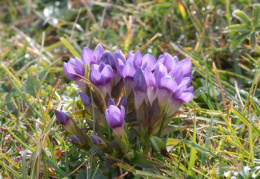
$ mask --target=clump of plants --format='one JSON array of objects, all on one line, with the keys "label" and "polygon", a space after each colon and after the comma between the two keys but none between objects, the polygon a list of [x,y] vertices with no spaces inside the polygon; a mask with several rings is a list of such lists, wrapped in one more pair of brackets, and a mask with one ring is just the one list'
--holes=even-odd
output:
[{"label": "clump of plants", "polygon": [[105,166],[115,173],[118,171],[114,164],[118,161],[127,164],[133,164],[139,167],[164,167],[156,161],[151,162],[151,156],[160,156],[156,160],[169,160],[171,157],[166,149],[165,140],[165,136],[174,130],[169,124],[182,104],[192,101],[194,88],[190,86],[192,77],[191,69],[193,65],[189,59],[179,60],[176,56],[174,57],[167,53],[160,55],[158,59],[149,54],[142,55],[139,50],[135,53],[129,52],[126,57],[119,49],[113,53],[104,50],[102,46],[98,45],[93,51],[85,47],[81,54],[81,60],[77,58],[71,58],[68,62],[63,64],[65,73],[68,77],[76,82],[81,90],[79,93],[84,110],[77,111],[86,122],[87,131],[79,128],[74,120],[67,114],[59,110],[55,110],[55,114],[59,122],[65,131],[71,135],[71,141],[80,148],[88,150],[94,146],[97,150],[99,159],[105,162]]}]

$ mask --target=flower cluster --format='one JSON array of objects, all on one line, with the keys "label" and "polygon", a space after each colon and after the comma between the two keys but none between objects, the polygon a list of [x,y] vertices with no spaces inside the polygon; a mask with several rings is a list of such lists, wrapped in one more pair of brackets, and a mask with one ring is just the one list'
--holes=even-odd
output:
[{"label": "flower cluster", "polygon": [[[63,64],[66,75],[71,79],[76,81],[82,91],[80,95],[82,103],[85,107],[86,113],[88,113],[97,124],[97,130],[100,129],[102,134],[100,137],[93,135],[89,137],[81,132],[74,122],[70,122],[73,128],[68,127],[66,121],[72,121],[70,117],[57,110],[55,113],[58,120],[65,130],[71,134],[73,143],[83,146],[90,146],[93,144],[99,149],[105,152],[112,152],[116,147],[124,154],[130,151],[129,131],[134,131],[135,135],[143,138],[144,134],[148,134],[148,136],[159,136],[166,131],[169,123],[182,104],[189,102],[193,99],[193,86],[190,86],[192,77],[191,71],[192,65],[191,61],[188,59],[179,60],[176,56],[174,57],[167,53],[160,55],[158,59],[149,54],[142,55],[139,50],[135,53],[129,52],[126,57],[121,50],[117,50],[113,53],[104,50],[103,46],[99,45],[93,51],[85,47],[81,54],[81,60],[77,58],[71,58],[68,62]],[[111,135],[108,129],[108,126],[112,129],[113,137],[109,142],[104,139]],[[145,146],[149,140],[141,139],[141,141]],[[116,145],[109,145],[112,141]]]}]

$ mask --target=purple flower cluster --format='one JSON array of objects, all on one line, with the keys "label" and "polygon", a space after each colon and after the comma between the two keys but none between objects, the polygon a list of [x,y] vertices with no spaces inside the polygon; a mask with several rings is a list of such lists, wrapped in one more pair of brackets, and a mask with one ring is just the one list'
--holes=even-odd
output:
[{"label": "purple flower cluster", "polygon": [[[125,119],[128,114],[135,115],[139,126],[140,131],[142,131],[142,122],[150,135],[158,135],[160,127],[167,127],[174,114],[178,111],[181,105],[190,101],[193,99],[193,93],[194,89],[191,85],[192,73],[191,75],[192,62],[188,59],[184,59],[180,61],[176,56],[174,57],[167,53],[160,55],[158,59],[149,54],[142,55],[139,50],[135,53],[129,52],[126,58],[121,50],[117,50],[113,53],[104,50],[103,46],[99,45],[93,51],[85,47],[81,54],[82,61],[76,58],[71,58],[68,63],[64,63],[64,70],[66,74],[70,79],[75,80],[84,91],[80,93],[81,98],[86,110],[91,116],[94,115],[98,125],[103,129],[107,129],[107,124],[112,128],[114,136],[122,151],[127,151],[129,146],[128,142],[128,138],[125,132],[125,127],[127,123]],[[98,88],[103,99],[105,99],[107,107],[100,106],[101,101],[94,91],[93,101],[91,101],[90,94],[86,92],[91,90],[80,80],[85,78]],[[91,136],[91,140],[97,145],[101,139]],[[90,72],[86,74],[85,65],[89,66]],[[57,119],[62,115],[56,112]],[[166,116],[166,121],[163,121],[164,116]],[[133,121],[132,126],[135,125]]]},{"label": "purple flower cluster", "polygon": [[84,63],[90,67],[90,72],[89,79],[102,93],[105,99],[112,98],[111,93],[112,88],[122,79],[124,83],[124,91],[127,98],[133,89],[134,93],[135,105],[137,109],[144,101],[152,105],[153,101],[158,98],[161,109],[165,109],[168,105],[170,113],[174,114],[179,108],[183,104],[192,100],[193,98],[193,92],[194,88],[190,85],[192,76],[191,72],[192,64],[190,60],[186,59],[179,61],[177,57],[173,57],[169,54],[165,52],[156,60],[155,57],[149,54],[142,55],[139,50],[135,53],[129,52],[126,59],[124,55],[120,50],[116,50],[113,55],[110,51],[105,51],[101,45],[98,45],[93,52],[85,47],[81,54],[82,61],[76,58],[74,59],[70,59],[68,63],[64,63],[64,70],[68,77],[76,81],[80,81],[80,76],[85,77],[85,68]]}]

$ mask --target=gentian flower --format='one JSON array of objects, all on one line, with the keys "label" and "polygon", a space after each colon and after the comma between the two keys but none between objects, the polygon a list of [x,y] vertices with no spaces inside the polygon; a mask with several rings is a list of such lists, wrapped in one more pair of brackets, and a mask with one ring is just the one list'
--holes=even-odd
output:
[{"label": "gentian flower", "polygon": [[76,57],[74,58],[76,59],[70,58],[70,59],[67,64],[65,61],[63,64],[65,73],[69,78],[75,81],[77,81],[81,79],[83,77],[85,77],[85,70],[84,63]]},{"label": "gentian flower", "polygon": [[99,145],[104,145],[105,143],[101,138],[95,135],[90,135],[91,141],[92,141],[94,145],[101,146]]},{"label": "gentian flower", "polygon": [[91,82],[97,86],[100,90],[104,97],[108,96],[107,95],[111,96],[111,92],[110,83],[114,75],[113,70],[110,65],[104,64],[105,63],[100,63],[100,65],[93,65],[93,67],[90,72],[90,78]]},{"label": "gentian flower", "polygon": [[173,57],[169,54],[165,52],[164,54],[159,56],[158,61],[159,62],[163,64],[167,70],[168,73],[173,69],[176,67],[177,67],[177,65],[179,62],[178,57],[175,56]]},{"label": "gentian flower", "polygon": [[81,58],[84,63],[88,65],[89,65],[90,69],[93,65],[94,64],[99,64],[101,59],[101,56],[104,51],[103,47],[99,44],[100,45],[97,45],[94,51],[94,52],[88,48],[86,46],[83,50],[81,54]]},{"label": "gentian flower", "polygon": [[134,84],[135,100],[135,106],[137,110],[147,98],[147,85],[143,71],[140,67],[136,70],[136,72],[134,76]]},{"label": "gentian flower", "polygon": [[71,59],[67,62],[69,63],[64,62],[63,65],[65,73],[69,78],[77,82],[80,87],[84,90],[85,88],[85,84],[79,80],[83,79],[81,78],[85,78],[85,67],[83,62],[76,57],[74,58],[76,59],[70,58]]},{"label": "gentian flower", "polygon": [[99,137],[95,135],[90,135],[91,140],[92,142],[96,147],[97,148],[102,151],[106,153],[111,153],[114,151],[109,147],[108,146],[104,141],[105,140],[103,140]]},{"label": "gentian flower", "polygon": [[[106,122],[104,118],[104,115],[100,111],[95,104],[96,103],[92,103],[91,98],[85,94],[81,92],[79,92],[81,100],[83,104],[84,105],[87,112],[89,114],[92,116],[95,116],[95,120],[99,126],[104,127],[102,128],[106,128],[107,126]],[[94,111],[94,115],[93,112],[93,110]],[[93,109],[94,107],[94,110]]]},{"label": "gentian flower", "polygon": [[108,65],[115,71],[117,70],[116,61],[114,56],[111,52],[107,51],[103,53],[102,52],[101,61],[101,62]]},{"label": "gentian flower", "polygon": [[127,135],[124,128],[125,120],[125,108],[122,106],[120,106],[120,109],[115,106],[116,105],[111,105],[107,108],[105,112],[105,117],[108,124],[112,129],[113,131],[114,136],[122,152],[125,153],[129,150],[129,143]]},{"label": "gentian flower", "polygon": [[79,135],[71,135],[71,140],[73,144],[78,146],[82,148],[88,149],[89,148],[88,145],[87,141],[82,137]]},{"label": "gentian flower", "polygon": [[75,134],[79,134],[78,128],[75,123],[71,118],[70,116],[63,112],[59,110],[55,109],[55,114],[57,119],[61,125],[64,129],[65,130],[70,134],[72,135]]},{"label": "gentian flower", "polygon": [[85,107],[86,107],[90,106],[91,102],[91,98],[85,94],[81,92],[79,92],[80,97],[82,102]]},{"label": "gentian flower", "polygon": [[120,109],[114,105],[111,105],[107,108],[109,109],[106,109],[105,113],[105,117],[107,122],[112,129],[120,128],[124,126],[125,120],[125,109],[122,105],[120,108]]}]

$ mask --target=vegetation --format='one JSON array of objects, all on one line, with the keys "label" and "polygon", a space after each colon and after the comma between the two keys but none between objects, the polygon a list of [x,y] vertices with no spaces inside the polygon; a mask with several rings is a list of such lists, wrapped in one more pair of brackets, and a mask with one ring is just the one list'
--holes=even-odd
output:
[{"label": "vegetation", "polygon": [[[260,131],[260,91],[259,86],[260,70],[260,51],[259,42],[260,20],[260,6],[257,1],[241,0],[231,1],[193,0],[163,0],[145,1],[131,0],[91,1],[17,0],[0,0],[0,7],[0,98],[0,178],[117,178],[233,178],[260,178],[260,147],[259,143]],[[126,164],[120,160],[107,155],[109,159],[117,161],[112,167],[118,167],[119,175],[110,172],[98,158],[98,151],[95,147],[88,151],[79,149],[70,142],[70,137],[61,127],[54,114],[54,109],[61,109],[69,114],[74,113],[82,106],[78,93],[79,89],[76,84],[65,75],[62,62],[67,62],[70,57],[79,57],[84,46],[93,49],[97,44],[101,44],[105,49],[113,52],[119,48],[126,54],[130,50],[153,54],[156,58],[165,51],[182,59],[186,57],[191,59],[193,64],[192,73],[193,73],[194,99],[182,107],[169,124],[177,129],[165,137],[167,149],[171,157],[171,161],[165,159],[162,155],[150,156],[149,160],[161,163],[165,167],[142,168],[133,164]],[[72,117],[80,128],[86,127],[83,118],[76,115]]]}]

